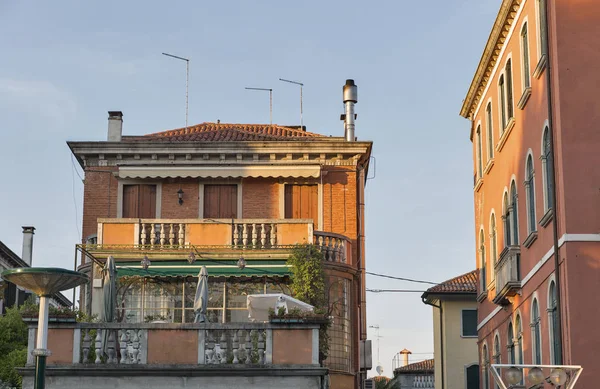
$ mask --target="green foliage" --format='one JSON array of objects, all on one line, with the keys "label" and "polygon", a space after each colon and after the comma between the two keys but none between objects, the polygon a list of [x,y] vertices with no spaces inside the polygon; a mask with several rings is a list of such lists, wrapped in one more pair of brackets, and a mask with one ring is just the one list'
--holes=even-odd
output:
[{"label": "green foliage", "polygon": [[27,359],[27,346],[17,349],[15,349],[8,354],[0,357],[0,381],[11,387],[20,388],[22,387],[22,377],[18,373],[15,368],[25,366]]},{"label": "green foliage", "polygon": [[4,316],[0,316],[0,381],[11,386],[21,388],[21,378],[14,368],[20,367],[25,365],[27,357],[27,349],[28,333],[26,324],[22,320],[19,310],[16,308],[9,308]]}]

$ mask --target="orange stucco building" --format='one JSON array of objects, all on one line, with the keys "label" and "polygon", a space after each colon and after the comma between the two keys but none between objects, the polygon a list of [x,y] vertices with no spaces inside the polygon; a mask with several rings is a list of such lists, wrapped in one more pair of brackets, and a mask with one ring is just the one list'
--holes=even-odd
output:
[{"label": "orange stucco building", "polygon": [[597,69],[600,65],[600,3],[592,0],[503,0],[460,113],[471,122],[470,138],[473,142],[475,229],[480,284],[478,291],[478,331],[482,389],[494,386],[486,363],[557,364],[583,365],[584,371],[576,387],[591,388],[596,386],[594,377],[600,340],[595,330],[600,318],[600,311],[594,307],[600,300],[597,293],[600,277],[600,164],[600,134],[597,123],[600,116],[600,103],[596,97],[600,80]]}]

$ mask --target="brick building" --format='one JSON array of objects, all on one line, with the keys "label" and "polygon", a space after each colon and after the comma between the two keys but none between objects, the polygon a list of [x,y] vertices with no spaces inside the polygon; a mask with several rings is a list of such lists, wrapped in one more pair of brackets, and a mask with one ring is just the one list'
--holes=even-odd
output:
[{"label": "brick building", "polygon": [[473,143],[475,228],[480,284],[478,290],[478,330],[482,388],[491,388],[493,384],[487,367],[491,363],[560,364],[583,365],[584,371],[577,385],[584,388],[595,387],[594,371],[600,339],[594,334],[600,315],[597,309],[589,309],[599,301],[597,291],[600,257],[600,205],[598,198],[600,133],[596,124],[600,114],[600,104],[595,97],[600,80],[597,69],[600,64],[600,54],[597,43],[600,38],[600,3],[591,1],[545,0],[503,0],[460,113],[471,122],[471,139]]},{"label": "brick building", "polygon": [[[122,112],[109,112],[108,138],[101,142],[67,142],[85,173],[81,270],[92,275],[93,281],[81,294],[81,305],[91,313],[99,313],[102,301],[100,265],[111,255],[116,259],[119,279],[118,320],[126,322],[146,322],[156,320],[185,324],[193,320],[193,300],[200,266],[206,265],[210,279],[208,316],[210,321],[220,323],[248,321],[244,297],[251,293],[289,292],[290,270],[285,263],[291,248],[296,243],[312,243],[319,246],[325,255],[328,292],[334,304],[330,354],[324,364],[330,368],[332,388],[358,387],[361,379],[358,354],[360,341],[366,339],[364,267],[364,191],[372,143],[354,139],[352,119],[351,136],[331,137],[309,132],[303,128],[272,125],[208,123],[141,136],[122,135]],[[150,260],[146,269],[139,261]],[[247,265],[239,267],[242,257]]]}]

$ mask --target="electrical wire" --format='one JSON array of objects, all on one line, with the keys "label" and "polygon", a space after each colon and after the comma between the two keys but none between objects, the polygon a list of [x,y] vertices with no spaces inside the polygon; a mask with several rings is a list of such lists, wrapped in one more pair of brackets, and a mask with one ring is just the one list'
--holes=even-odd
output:
[{"label": "electrical wire", "polygon": [[366,290],[367,292],[378,293],[423,293],[426,291],[418,290],[413,290],[393,289],[371,289],[367,288]]},{"label": "electrical wire", "polygon": [[411,279],[408,278],[398,277],[370,272],[364,272],[369,275],[375,276],[392,279],[410,282],[428,284],[435,285],[439,284],[436,282],[427,281]]}]

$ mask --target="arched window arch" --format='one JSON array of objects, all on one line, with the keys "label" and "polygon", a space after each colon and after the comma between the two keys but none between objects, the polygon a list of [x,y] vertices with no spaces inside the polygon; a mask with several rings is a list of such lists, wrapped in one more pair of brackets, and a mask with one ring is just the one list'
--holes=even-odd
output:
[{"label": "arched window arch", "polygon": [[517,313],[515,321],[516,340],[515,351],[516,363],[520,364],[524,364],[523,355],[523,333],[522,329],[521,316]]},{"label": "arched window arch", "polygon": [[526,170],[526,179],[525,183],[526,191],[526,201],[528,220],[528,233],[536,232],[537,228],[536,217],[535,194],[534,174],[534,170],[533,159],[531,154],[527,155]]},{"label": "arched window arch", "polygon": [[518,213],[518,200],[515,182],[512,180],[510,191],[510,205],[511,223],[511,227],[512,235],[510,240],[512,245],[519,245],[518,220],[519,222]]},{"label": "arched window arch", "polygon": [[550,338],[551,360],[553,364],[560,365],[562,362],[560,356],[560,348],[561,346],[559,342],[560,337],[558,335],[558,322],[557,301],[555,281],[553,280],[549,284],[548,301],[548,307]]},{"label": "arched window arch", "polygon": [[488,160],[494,158],[494,146],[493,133],[492,110],[492,106],[490,101],[486,108],[486,118],[487,140],[487,154]]},{"label": "arched window arch", "polygon": [[492,213],[490,219],[490,247],[491,263],[494,268],[497,262],[497,241],[496,220],[495,215],[496,214]]},{"label": "arched window arch", "polygon": [[542,152],[542,157],[543,183],[545,212],[554,207],[552,200],[553,182],[553,162],[552,158],[550,132],[548,126],[546,126],[543,131]]},{"label": "arched window arch", "polygon": [[506,102],[507,110],[507,118],[509,122],[514,116],[513,92],[512,79],[512,60],[508,59],[505,67],[506,81],[506,94],[507,104]]},{"label": "arched window arch", "polygon": [[529,51],[528,28],[528,24],[529,23],[525,22],[521,30],[521,47],[522,53],[521,57],[522,61],[523,85],[524,90],[531,87],[530,76]]},{"label": "arched window arch", "polygon": [[489,360],[487,344],[484,343],[482,347],[481,363],[482,373],[482,379],[483,389],[489,389]]},{"label": "arched window arch", "polygon": [[533,360],[532,363],[538,365],[542,364],[541,349],[541,322],[538,302],[537,298],[534,298],[532,303],[531,314],[532,345]]},{"label": "arched window arch", "polygon": [[515,343],[514,332],[512,322],[509,322],[508,326],[507,337],[507,343],[508,363],[510,364],[514,364],[516,363],[515,354]]},{"label": "arched window arch", "polygon": [[485,237],[483,227],[480,231],[479,242],[480,262],[481,266],[480,269],[481,285],[481,292],[485,291],[487,287],[487,262],[485,250]]},{"label": "arched window arch", "polygon": [[504,74],[499,77],[498,88],[499,92],[500,108],[500,122],[501,126],[500,133],[503,133],[507,125],[507,121],[506,98],[506,88]]},{"label": "arched window arch", "polygon": [[476,165],[477,171],[477,177],[480,178],[482,177],[483,168],[482,161],[482,144],[481,127],[479,124],[476,131],[476,155],[477,167]]},{"label": "arched window arch", "polygon": [[[494,346],[493,353],[494,351],[493,358],[494,364],[501,364],[501,354],[500,341],[499,334],[494,335]],[[499,387],[498,383],[494,386],[499,389]]]}]

